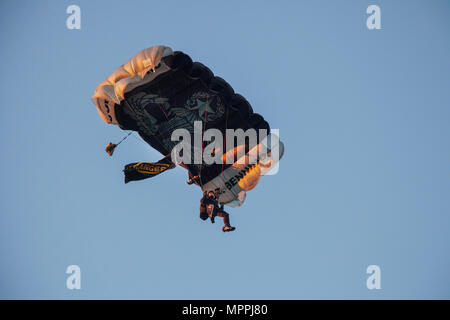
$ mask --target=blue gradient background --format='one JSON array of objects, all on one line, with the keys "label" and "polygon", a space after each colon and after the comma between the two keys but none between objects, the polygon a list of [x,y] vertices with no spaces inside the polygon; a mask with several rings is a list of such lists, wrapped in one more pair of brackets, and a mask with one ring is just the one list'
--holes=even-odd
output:
[{"label": "blue gradient background", "polygon": [[[337,298],[379,299],[450,298],[450,60],[450,1],[189,1],[2,1],[0,5],[1,69],[1,132],[0,298],[55,299],[106,298],[191,299],[266,298],[274,299]],[[183,51],[209,67],[242,94],[279,131],[287,149],[278,175],[264,177],[256,189],[249,193],[244,207],[229,210],[238,231],[224,235],[218,226],[198,219],[199,188],[185,185],[186,172],[180,167],[152,180],[123,184],[122,167],[129,162],[158,160],[161,156],[133,135],[109,158],[103,150],[107,142],[120,140],[125,132],[102,122],[90,99],[96,86],[117,67],[139,51],[154,44],[164,44]],[[366,7],[372,3],[381,6],[382,30],[369,31],[366,27]],[[66,29],[66,7],[72,3],[82,7],[82,30]],[[382,267],[382,290],[366,289],[366,267],[374,263]],[[66,268],[73,263],[82,269],[82,290],[66,290]]]}]

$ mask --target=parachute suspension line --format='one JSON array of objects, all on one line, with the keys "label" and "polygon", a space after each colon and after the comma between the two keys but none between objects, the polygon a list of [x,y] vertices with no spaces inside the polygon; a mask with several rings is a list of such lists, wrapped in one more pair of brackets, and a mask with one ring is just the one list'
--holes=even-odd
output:
[{"label": "parachute suspension line", "polygon": [[121,138],[123,139],[119,141],[116,145],[117,146],[129,137],[133,132],[134,131],[130,131],[124,138]]},{"label": "parachute suspension line", "polygon": [[[167,121],[168,120],[169,120],[167,115],[164,109],[161,105],[161,103],[157,103],[158,106],[165,116]],[[159,86],[158,87],[158,96],[161,97],[161,90]]]},{"label": "parachute suspension line", "polygon": [[116,147],[126,139],[134,132],[132,131],[130,131],[125,137],[116,144],[111,143],[111,142],[106,146],[105,151],[109,154],[107,155],[112,156]]},{"label": "parachute suspension line", "polygon": [[[226,145],[226,137],[227,127],[228,115],[229,109],[227,108],[226,114],[225,131],[225,135],[224,144],[222,152],[224,155],[225,153],[225,162],[226,160],[226,152],[227,154]],[[223,179],[223,175],[224,161],[223,156],[222,158],[222,162],[221,175]],[[233,161],[234,159],[234,154],[233,156]],[[223,152],[224,150],[225,152],[224,154]]]}]

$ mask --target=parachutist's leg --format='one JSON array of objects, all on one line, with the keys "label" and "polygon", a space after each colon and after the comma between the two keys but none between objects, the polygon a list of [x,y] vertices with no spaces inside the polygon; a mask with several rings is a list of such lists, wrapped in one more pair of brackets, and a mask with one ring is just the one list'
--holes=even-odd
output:
[{"label": "parachutist's leg", "polygon": [[224,226],[222,227],[222,231],[224,232],[228,232],[233,231],[237,228],[230,226],[229,214],[224,211],[219,211],[217,214],[217,216],[223,217],[224,221]]},{"label": "parachutist's leg", "polygon": [[217,213],[217,217],[218,216],[223,218],[225,227],[230,227],[230,225],[229,214],[224,211],[220,211]]}]

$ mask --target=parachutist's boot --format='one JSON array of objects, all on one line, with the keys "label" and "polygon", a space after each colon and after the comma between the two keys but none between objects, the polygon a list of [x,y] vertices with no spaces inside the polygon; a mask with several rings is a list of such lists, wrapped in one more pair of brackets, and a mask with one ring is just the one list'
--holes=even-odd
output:
[{"label": "parachutist's boot", "polygon": [[230,232],[235,230],[237,228],[230,226],[223,226],[222,229],[223,232]]},{"label": "parachutist's boot", "polygon": [[215,217],[213,215],[211,218],[210,216],[211,223],[213,223],[214,225],[215,221]]}]

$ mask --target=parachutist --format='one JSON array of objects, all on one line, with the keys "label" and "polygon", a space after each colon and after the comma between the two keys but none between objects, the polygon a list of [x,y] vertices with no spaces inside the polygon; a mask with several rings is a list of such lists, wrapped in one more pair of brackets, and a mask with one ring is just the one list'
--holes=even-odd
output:
[{"label": "parachutist", "polygon": [[216,192],[211,191],[207,192],[205,191],[203,196],[201,200],[200,211],[200,217],[203,221],[209,218],[213,224],[216,216],[222,217],[225,225],[221,228],[223,232],[228,232],[233,231],[236,229],[230,225],[229,214],[225,212],[223,208],[223,204],[219,205],[217,200],[217,196],[220,192],[220,189],[216,189]]}]

